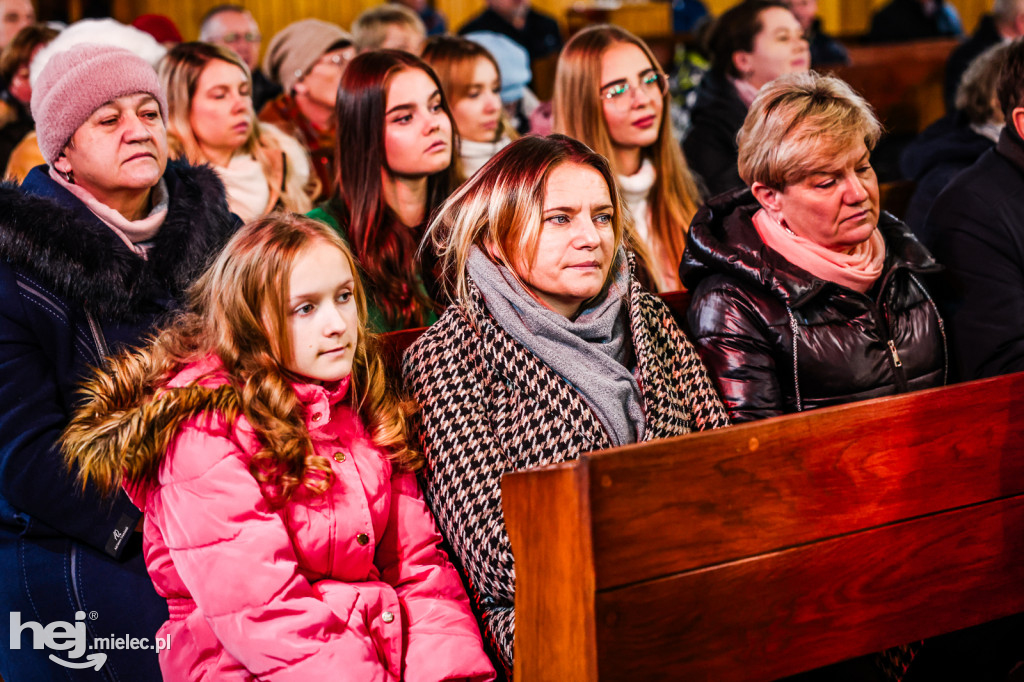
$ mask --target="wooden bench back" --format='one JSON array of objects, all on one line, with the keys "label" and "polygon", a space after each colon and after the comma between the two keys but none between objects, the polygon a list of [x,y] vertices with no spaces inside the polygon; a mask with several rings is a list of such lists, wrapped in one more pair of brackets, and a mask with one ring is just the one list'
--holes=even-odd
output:
[{"label": "wooden bench back", "polygon": [[575,462],[505,475],[503,482],[504,511],[517,567],[515,679],[532,681],[674,679],[723,681],[776,678],[1024,611],[1024,373],[1010,376],[842,406],[586,455]]},{"label": "wooden bench back", "polygon": [[942,93],[946,60],[958,43],[957,39],[938,39],[905,43],[848,47],[851,65],[825,68],[830,72],[846,81],[873,106],[887,133],[912,134],[919,132],[946,113]]}]

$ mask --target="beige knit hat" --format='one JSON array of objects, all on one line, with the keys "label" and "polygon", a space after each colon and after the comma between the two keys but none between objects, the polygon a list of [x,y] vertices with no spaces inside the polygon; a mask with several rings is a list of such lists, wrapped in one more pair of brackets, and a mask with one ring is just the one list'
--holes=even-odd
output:
[{"label": "beige knit hat", "polygon": [[322,55],[331,50],[352,43],[352,36],[337,25],[316,19],[306,19],[290,24],[273,36],[265,53],[262,66],[264,73],[272,80],[280,84],[286,93],[290,93],[295,83],[307,73]]}]

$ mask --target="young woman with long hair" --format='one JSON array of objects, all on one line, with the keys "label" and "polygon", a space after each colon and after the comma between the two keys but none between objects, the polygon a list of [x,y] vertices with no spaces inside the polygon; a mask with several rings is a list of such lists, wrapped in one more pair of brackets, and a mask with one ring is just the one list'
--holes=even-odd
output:
[{"label": "young woman with long hair", "polygon": [[312,199],[319,191],[317,176],[312,173],[308,155],[299,142],[271,124],[259,122],[253,109],[251,93],[251,74],[246,63],[228,49],[203,42],[191,42],[175,45],[159,64],[159,75],[168,97],[169,116],[168,135],[172,156],[186,158],[193,164],[210,163],[224,182],[230,209],[243,220],[250,220],[277,209],[305,212],[312,208]]},{"label": "young woman with long hair", "polygon": [[145,513],[144,537],[147,568],[159,593],[167,599],[170,617],[158,634],[173,644],[159,654],[163,677],[176,680],[269,679],[324,679],[339,675],[362,680],[494,678],[460,578],[438,545],[441,540],[414,477],[424,458],[406,443],[406,406],[389,389],[375,337],[367,331],[364,293],[349,247],[325,224],[292,214],[274,214],[244,226],[190,291],[190,305],[143,350],[119,356],[84,385],[84,402],[63,436],[63,450],[82,482],[111,493],[125,485]]},{"label": "young woman with long hair", "polygon": [[582,141],[609,160],[623,198],[633,217],[632,246],[641,257],[650,283],[662,292],[682,288],[677,271],[685,246],[688,226],[700,203],[699,192],[674,136],[668,114],[669,100],[666,76],[646,44],[628,31],[612,25],[599,25],[580,31],[565,46],[558,60],[553,104],[556,131]]},{"label": "young woman with long hair", "polygon": [[518,136],[505,115],[501,97],[502,82],[497,61],[485,47],[471,40],[456,36],[437,36],[427,40],[422,57],[435,71],[447,96],[460,139],[460,175],[464,179],[472,175],[493,156]]},{"label": "young woman with long hair", "polygon": [[421,263],[418,247],[431,213],[447,196],[456,183],[454,160],[458,153],[458,137],[444,91],[434,71],[419,58],[404,52],[386,50],[363,53],[351,61],[343,76],[337,97],[338,143],[337,150],[338,194],[309,215],[334,226],[351,246],[366,284],[371,326],[376,332],[423,326],[437,320],[431,293],[436,292],[432,255],[428,252]]}]

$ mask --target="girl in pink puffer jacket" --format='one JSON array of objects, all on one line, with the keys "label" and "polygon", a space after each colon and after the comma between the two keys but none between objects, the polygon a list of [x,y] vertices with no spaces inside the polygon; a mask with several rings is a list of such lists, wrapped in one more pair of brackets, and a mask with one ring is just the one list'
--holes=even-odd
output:
[{"label": "girl in pink puffer jacket", "polygon": [[191,310],[165,329],[146,350],[116,359],[84,387],[86,400],[63,438],[65,453],[79,468],[82,478],[110,491],[123,484],[145,512],[144,538],[147,567],[158,592],[168,600],[170,617],[158,634],[169,647],[158,655],[166,680],[438,680],[495,678],[459,576],[437,545],[441,540],[413,474],[423,457],[407,447],[404,406],[388,389],[374,339],[365,331],[365,300],[349,249],[329,226],[297,216],[273,215],[243,227],[192,289]]}]

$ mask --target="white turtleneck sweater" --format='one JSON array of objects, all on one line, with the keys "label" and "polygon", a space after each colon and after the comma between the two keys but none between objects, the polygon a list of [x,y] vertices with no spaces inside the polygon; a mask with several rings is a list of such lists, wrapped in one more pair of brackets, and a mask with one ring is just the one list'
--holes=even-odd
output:
[{"label": "white turtleneck sweater", "polygon": [[649,234],[649,226],[651,217],[648,199],[651,190],[656,179],[656,171],[651,161],[645,157],[640,168],[635,174],[628,176],[619,175],[617,178],[622,197],[633,216],[636,234],[648,247],[653,247]]},{"label": "white turtleneck sweater", "polygon": [[504,136],[495,142],[476,142],[464,139],[460,140],[460,156],[463,172],[466,178],[470,177],[497,153],[511,142],[510,137]]}]

